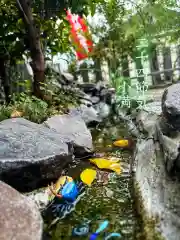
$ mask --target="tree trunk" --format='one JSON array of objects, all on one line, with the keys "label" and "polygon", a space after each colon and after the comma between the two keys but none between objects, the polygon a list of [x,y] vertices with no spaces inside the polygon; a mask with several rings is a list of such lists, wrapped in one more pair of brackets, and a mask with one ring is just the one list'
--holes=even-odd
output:
[{"label": "tree trunk", "polygon": [[6,61],[2,58],[0,58],[0,73],[1,81],[3,88],[5,96],[5,100],[8,105],[10,102],[10,97],[11,91],[9,82],[8,77],[6,73]]},{"label": "tree trunk", "polygon": [[31,65],[34,75],[34,87],[33,91],[35,96],[39,98],[44,99],[44,95],[42,90],[41,89],[41,83],[44,83],[45,79],[45,62],[40,40],[40,31],[39,27],[35,24],[33,17],[31,6],[31,0],[17,0],[18,7],[22,16],[25,25],[27,29],[28,38],[29,42],[29,48],[32,60]]}]

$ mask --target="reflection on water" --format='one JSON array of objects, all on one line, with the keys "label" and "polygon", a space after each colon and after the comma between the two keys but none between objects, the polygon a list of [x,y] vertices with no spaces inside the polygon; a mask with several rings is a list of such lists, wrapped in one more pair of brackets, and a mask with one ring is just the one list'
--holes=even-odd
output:
[{"label": "reflection on water", "polygon": [[[80,225],[81,226],[88,222],[89,232],[91,233],[96,231],[101,221],[108,220],[110,224],[107,229],[108,233],[116,232],[121,234],[123,239],[131,240],[137,239],[135,234],[139,231],[137,221],[135,215],[131,194],[132,186],[132,180],[126,173],[119,176],[114,173],[102,171],[98,170],[98,178],[91,187],[86,189],[85,193],[77,204],[75,210],[70,214],[46,231],[50,234],[50,239],[54,240],[65,239],[89,239],[89,236],[75,237],[72,236],[72,229]],[[105,155],[120,157],[124,163],[122,163],[124,172],[128,172],[129,167],[128,163],[132,153],[128,152],[115,151],[107,152],[106,146],[112,142],[111,137],[118,137],[127,136],[126,129],[122,125],[119,129],[112,127],[96,130],[93,133],[94,142],[98,152],[105,153]],[[87,167],[96,168],[85,161],[73,168],[69,170],[68,174],[71,176],[77,176],[81,171]],[[100,235],[98,239],[103,239]],[[111,238],[115,240],[119,238]]]}]

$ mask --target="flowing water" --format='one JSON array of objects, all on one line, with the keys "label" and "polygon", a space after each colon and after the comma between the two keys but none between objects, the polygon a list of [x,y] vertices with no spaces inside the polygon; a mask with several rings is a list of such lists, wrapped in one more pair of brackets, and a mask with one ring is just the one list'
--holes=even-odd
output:
[{"label": "flowing water", "polygon": [[[116,175],[115,173],[102,171],[98,170],[98,180],[93,183],[91,187],[86,189],[85,194],[81,197],[79,202],[76,205],[75,210],[68,215],[63,219],[58,221],[56,224],[49,228],[47,223],[46,226],[46,231],[50,237],[46,239],[56,240],[65,239],[69,240],[72,239],[89,239],[89,236],[76,237],[72,236],[72,231],[75,227],[80,226],[88,222],[89,224],[89,232],[92,233],[96,231],[100,223],[105,220],[109,220],[109,225],[106,231],[109,233],[116,232],[121,234],[122,238],[111,238],[116,239],[133,240],[138,239],[137,234],[140,230],[134,208],[134,204],[132,194],[132,178],[128,175],[129,167],[129,163],[132,153],[127,151],[113,150],[108,151],[109,147],[108,145],[112,143],[111,137],[120,137],[127,136],[127,131],[123,125],[116,127],[106,124],[109,126],[92,131],[93,138],[95,147],[97,152],[113,157],[117,157],[121,159],[121,163],[123,170],[122,175]],[[85,161],[81,161],[81,163],[69,170],[69,175],[73,176],[78,174],[87,167],[96,168]],[[103,239],[100,234],[99,239]]]}]

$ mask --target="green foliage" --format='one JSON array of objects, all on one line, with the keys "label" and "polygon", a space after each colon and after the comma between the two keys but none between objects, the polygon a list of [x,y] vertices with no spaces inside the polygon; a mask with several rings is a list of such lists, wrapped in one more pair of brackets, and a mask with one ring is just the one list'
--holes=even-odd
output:
[{"label": "green foliage", "polygon": [[124,29],[124,23],[125,19],[129,13],[125,8],[125,1],[124,3],[117,0],[108,0],[100,4],[98,4],[98,11],[104,16],[105,20],[105,26],[99,27],[95,30],[99,32],[99,36],[101,36],[99,42],[96,47],[96,51],[95,55],[99,57],[105,57],[109,61],[111,65],[110,68],[112,67],[113,69],[118,67],[117,62],[117,60],[126,55],[132,52],[135,46],[135,40],[133,35],[131,34],[127,35],[126,33],[126,29]]},{"label": "green foliage", "polygon": [[45,0],[47,1],[34,1],[34,8],[36,13],[40,15],[43,10],[46,10],[46,18],[50,19],[51,18],[55,18],[60,15],[64,12],[64,9],[66,9],[70,8],[73,13],[81,15],[84,14],[86,15],[90,13],[94,15],[96,4],[103,1],[101,0],[72,0],[74,1],[60,0],[55,1],[49,0]]},{"label": "green foliage", "polygon": [[59,92],[53,95],[52,101],[50,105],[48,105],[46,101],[41,100],[34,96],[31,96],[26,93],[14,94],[12,97],[11,102],[8,106],[6,105],[1,105],[0,108],[0,121],[10,118],[11,118],[11,114],[15,111],[22,113],[22,117],[23,117],[33,122],[40,123],[44,121],[49,117],[54,115],[65,114],[69,107],[76,106],[78,105],[78,97],[73,93],[69,91],[61,90],[59,90]]},{"label": "green foliage", "polygon": [[12,83],[16,90],[17,88],[18,87],[22,87],[23,88],[25,93],[30,94],[32,91],[32,80],[28,79],[26,80],[16,81]]},{"label": "green foliage", "polygon": [[19,18],[17,9],[15,3],[15,1],[9,0],[2,0],[0,4],[0,21],[1,25],[0,30],[0,57],[2,58],[14,60],[15,59],[22,59],[22,55],[24,51],[25,47],[23,37],[25,30],[24,26],[20,18]]},{"label": "green foliage", "polygon": [[[153,2],[147,0],[142,3],[132,3],[133,9],[125,7],[129,1],[108,0],[104,1],[100,0],[96,0],[50,1],[43,1],[37,0],[32,3],[33,16],[37,26],[40,30],[41,42],[45,55],[49,54],[54,55],[58,53],[64,53],[71,52],[71,45],[69,41],[69,24],[65,17],[66,14],[64,8],[70,8],[73,13],[84,14],[86,15],[95,13],[95,10],[104,15],[106,25],[103,26],[91,27],[93,34],[99,37],[99,42],[95,45],[94,58],[105,58],[109,63],[110,70],[114,72],[122,63],[121,59],[128,55],[132,57],[137,54],[136,46],[140,38],[147,38],[149,42],[160,39],[159,33],[165,34],[171,41],[175,41],[179,40],[179,31],[178,26],[180,18],[180,13],[169,9],[177,6],[177,2],[170,0],[158,0]],[[9,59],[14,63],[22,59],[22,53],[28,54],[28,40],[27,33],[20,14],[17,9],[16,1],[10,0],[2,0],[0,4],[0,19],[1,23],[0,34],[0,58]],[[56,105],[65,105],[64,100],[68,96],[67,102],[77,102],[76,96],[72,92],[72,98],[70,91],[67,95],[63,90],[58,92],[54,91],[54,87],[49,79],[46,80],[50,81],[41,87],[47,92],[45,93],[52,95],[53,101]],[[117,92],[120,96],[122,90],[123,81],[130,81],[116,75],[111,77],[112,84],[116,85]],[[76,63],[70,67],[74,72]],[[28,83],[26,80],[26,88],[28,89]],[[30,93],[29,89],[26,93]]]},{"label": "green foliage", "polygon": [[23,88],[23,92],[18,94],[13,94],[11,97],[11,102],[8,106],[4,105],[0,106],[0,121],[11,117],[12,112],[15,110],[23,113],[23,117],[29,120],[37,123],[41,123],[49,117],[56,114],[61,114],[66,113],[69,108],[73,106],[78,106],[79,102],[79,97],[77,93],[71,88],[66,90],[56,85],[57,81],[61,74],[55,72],[52,68],[47,68],[45,72],[46,76],[46,82],[40,85],[46,96],[50,96],[48,103],[42,100],[41,100],[34,96],[32,96],[32,84],[31,80],[27,80],[14,82],[16,90],[18,86]]},{"label": "green foliage", "polygon": [[151,40],[156,40],[160,41],[165,38],[167,40],[173,41],[177,41],[179,38],[178,34],[179,30],[179,26],[180,14],[179,12],[175,10],[178,6],[176,1],[165,0],[163,1],[153,1],[155,2],[147,1],[142,4],[136,5],[135,4],[135,8],[137,11],[136,15],[131,13],[128,19],[125,23],[123,28],[127,30],[126,31],[127,35],[132,34],[137,37],[135,38],[145,37],[150,39]]},{"label": "green foliage", "polygon": [[11,117],[12,110],[12,106],[0,105],[0,121],[2,121]]},{"label": "green foliage", "polygon": [[[52,56],[57,54],[58,53],[62,53],[66,52],[71,51],[69,41],[69,25],[67,21],[65,19],[65,14],[61,14],[61,19],[57,20],[57,22],[51,19],[48,20],[40,19],[40,24],[42,35],[41,41],[44,47],[48,48],[46,49]],[[45,36],[47,37],[43,37],[43,35]]]},{"label": "green foliage", "polygon": [[48,95],[50,94],[52,97],[52,103],[50,104],[61,107],[62,106],[67,109],[70,107],[68,106],[77,106],[79,103],[79,97],[78,93],[75,92],[73,88],[65,89],[62,86],[61,88],[56,84],[58,83],[57,79],[62,77],[60,75],[60,74],[55,72],[53,69],[49,68],[47,68],[46,71],[46,83],[41,86],[42,90]]},{"label": "green foliage", "polygon": [[[123,55],[133,51],[135,46],[135,39],[143,36],[144,35],[150,36],[164,31],[168,31],[176,28],[176,31],[169,33],[171,40],[175,40],[179,38],[179,33],[178,26],[180,15],[178,12],[168,9],[171,7],[178,7],[176,1],[164,0],[153,3],[149,1],[137,4],[132,3],[133,9],[127,9],[126,6],[128,2],[127,1],[109,0],[104,1],[100,0],[92,0],[54,1],[34,1],[33,6],[33,16],[40,29],[41,41],[44,49],[53,55],[60,53],[71,51],[69,39],[69,25],[65,18],[65,13],[64,9],[70,8],[73,13],[84,14],[94,14],[97,9],[105,18],[106,26],[95,28],[91,30],[98,36],[101,32],[104,36],[96,47],[96,55],[104,56],[105,55],[110,59],[118,58]],[[1,23],[0,36],[0,52],[1,56],[7,55],[13,58],[21,58],[23,53],[28,50],[28,41],[25,28],[16,6],[16,1],[10,0],[2,0],[0,6],[0,19]],[[45,15],[41,14],[45,11]]]},{"label": "green foliage", "polygon": [[29,96],[23,93],[16,95],[13,96],[11,105],[18,111],[22,112],[24,117],[27,119],[37,123],[41,123],[43,121],[48,117],[50,113],[48,108],[48,104],[45,102],[39,99],[34,96]]},{"label": "green foliage", "polygon": [[99,41],[95,48],[95,56],[100,58],[104,57],[110,63],[109,66],[113,72],[120,66],[121,59],[128,55],[131,56],[135,55],[137,52],[136,45],[140,44],[139,43],[139,39],[144,38],[148,40],[149,44],[149,49],[146,50],[149,51],[152,42],[153,43],[159,42],[164,45],[164,41],[178,42],[179,38],[179,34],[180,30],[179,27],[180,13],[170,8],[177,8],[177,2],[169,0],[159,1],[155,1],[135,2],[131,2],[131,8],[127,8],[128,1],[107,0],[102,3],[99,3],[97,6],[98,11],[104,15],[105,21],[105,26],[98,26],[94,29],[93,34],[97,33],[98,38],[99,36]]},{"label": "green foliage", "polygon": [[[36,24],[40,30],[41,41],[43,49],[53,55],[60,53],[71,51],[69,39],[69,25],[65,17],[66,13],[64,9],[70,8],[74,14],[75,13],[84,14],[93,13],[95,4],[101,0],[87,0],[59,1],[33,1],[32,7],[34,20]],[[0,4],[0,20],[1,24],[0,33],[0,56],[6,56],[10,59],[22,59],[22,54],[26,52],[27,55],[29,50],[28,36],[20,14],[19,13],[17,8],[16,1],[12,0],[2,0]]]},{"label": "green foliage", "polygon": [[66,90],[60,89],[62,90],[59,90],[57,94],[54,96],[53,100],[55,104],[55,105],[62,106],[66,109],[67,109],[72,106],[78,106],[79,102],[80,104],[79,100],[78,95],[71,90],[72,89]]}]

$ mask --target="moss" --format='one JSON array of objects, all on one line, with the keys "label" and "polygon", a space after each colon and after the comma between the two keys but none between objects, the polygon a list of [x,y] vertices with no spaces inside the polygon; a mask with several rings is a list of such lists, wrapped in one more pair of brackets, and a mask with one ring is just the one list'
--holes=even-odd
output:
[{"label": "moss", "polygon": [[156,230],[156,226],[159,224],[159,220],[160,221],[158,216],[150,217],[148,215],[145,209],[144,205],[144,201],[141,195],[140,188],[137,182],[135,182],[134,185],[134,190],[135,202],[137,213],[139,216],[139,224],[141,225],[141,229],[142,233],[139,239],[148,240],[166,240],[162,237],[161,233]]}]

